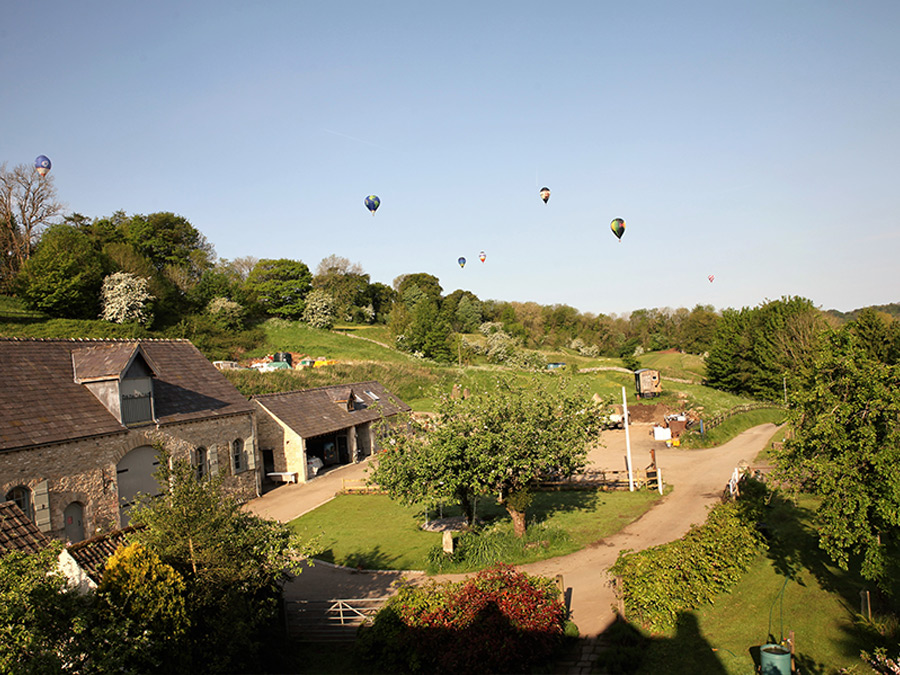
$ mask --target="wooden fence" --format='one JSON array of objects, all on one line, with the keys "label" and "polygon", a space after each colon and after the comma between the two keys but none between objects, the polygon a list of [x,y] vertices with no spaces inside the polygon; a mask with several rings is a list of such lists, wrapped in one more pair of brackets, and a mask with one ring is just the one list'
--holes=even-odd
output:
[{"label": "wooden fence", "polygon": [[717,416],[708,419],[698,420],[692,420],[687,423],[686,429],[690,431],[700,430],[701,424],[704,432],[711,430],[733,416],[759,409],[781,409],[785,406],[775,403],[753,403],[735,407]]}]

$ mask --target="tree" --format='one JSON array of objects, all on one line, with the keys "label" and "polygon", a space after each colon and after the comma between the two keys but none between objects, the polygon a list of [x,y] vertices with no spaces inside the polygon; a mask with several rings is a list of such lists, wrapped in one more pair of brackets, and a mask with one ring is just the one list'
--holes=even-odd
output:
[{"label": "tree", "polygon": [[157,555],[136,542],[119,548],[107,562],[96,595],[97,612],[93,639],[92,670],[99,672],[190,672],[184,656],[189,625],[185,602],[186,590],[184,579],[173,567],[162,562]]},{"label": "tree", "polygon": [[314,290],[309,293],[306,302],[306,306],[303,313],[303,321],[314,328],[323,329],[332,329],[335,319],[335,301],[325,290]]},{"label": "tree", "polygon": [[526,528],[525,514],[535,482],[550,476],[568,476],[585,466],[588,442],[599,432],[600,412],[583,389],[569,387],[568,381],[560,381],[555,389],[535,377],[524,388],[509,380],[499,380],[495,388],[479,392],[464,398],[442,397],[438,405],[438,415],[433,428],[414,433],[396,429],[385,444],[372,478],[393,497],[408,504],[449,497],[458,499],[469,519],[472,515],[471,498],[479,494],[495,495],[510,514],[516,535],[522,537]]},{"label": "tree", "polygon": [[63,209],[63,205],[57,201],[53,174],[42,177],[31,167],[19,165],[8,171],[5,163],[0,166],[0,288],[8,290],[13,278],[31,256],[42,229],[56,222]]},{"label": "tree", "polygon": [[422,293],[430,298],[436,303],[440,305],[442,294],[442,289],[438,278],[428,273],[416,273],[410,274],[402,275],[394,279],[393,285],[399,296],[406,303],[407,292],[410,288],[415,287]]},{"label": "tree", "polygon": [[148,292],[149,284],[149,279],[123,272],[117,272],[104,278],[101,290],[102,302],[101,319],[115,323],[134,322],[142,324],[148,324],[153,316],[147,310],[147,303],[155,298]]},{"label": "tree", "polygon": [[37,553],[8,552],[0,558],[0,673],[43,673],[78,672],[81,659],[87,609],[83,600],[77,593],[68,588],[66,579],[57,569],[57,558],[62,547],[59,543]]},{"label": "tree", "polygon": [[806,371],[798,386],[791,388],[789,418],[793,433],[777,456],[777,476],[795,488],[811,491],[822,499],[818,512],[820,545],[843,570],[858,560],[862,576],[884,585],[897,575],[897,536],[900,531],[900,421],[900,366],[886,364],[872,358],[852,330],[827,332],[810,370]]},{"label": "tree", "polygon": [[158,212],[147,215],[136,214],[118,226],[125,240],[150,261],[161,272],[168,267],[185,268],[196,281],[205,269],[212,265],[214,250],[203,234],[193,227],[187,219],[170,212]]},{"label": "tree", "polygon": [[15,282],[23,298],[31,308],[43,311],[54,317],[73,318],[97,318],[100,307],[100,293],[104,271],[103,259],[86,235],[71,226],[59,224],[51,226],[46,230],[36,251],[24,265]]},{"label": "tree", "polygon": [[344,320],[352,319],[353,309],[365,306],[368,302],[366,295],[370,280],[369,276],[358,263],[351,263],[348,259],[332,254],[321,261],[317,267],[312,283],[314,289],[323,291],[333,298],[334,307],[336,316]]},{"label": "tree", "polygon": [[305,305],[305,298],[312,288],[312,275],[304,262],[287,259],[263,259],[258,262],[249,275],[245,284],[247,289],[268,314],[285,318],[298,319],[302,316]]},{"label": "tree", "polygon": [[132,513],[132,524],[139,528],[135,538],[184,578],[189,626],[189,644],[195,670],[201,666],[205,672],[241,672],[256,670],[266,635],[277,627],[279,598],[288,571],[299,572],[301,568],[300,555],[312,553],[311,549],[303,545],[287,525],[259,518],[243,510],[235,498],[223,490],[221,476],[199,481],[189,462],[169,458],[162,455],[157,480],[166,489],[159,497],[139,503]]}]

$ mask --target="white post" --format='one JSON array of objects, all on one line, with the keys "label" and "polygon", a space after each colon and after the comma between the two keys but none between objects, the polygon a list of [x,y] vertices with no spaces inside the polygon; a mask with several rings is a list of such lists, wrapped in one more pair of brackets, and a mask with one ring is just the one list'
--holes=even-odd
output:
[{"label": "white post", "polygon": [[663,493],[663,484],[661,467],[657,466],[657,470],[658,490],[660,495],[664,494]]},{"label": "white post", "polygon": [[634,490],[634,484],[632,466],[632,462],[630,442],[629,425],[629,421],[626,390],[624,386],[622,387],[623,405],[624,421],[626,441],[626,454],[629,483],[629,489],[632,493]]}]

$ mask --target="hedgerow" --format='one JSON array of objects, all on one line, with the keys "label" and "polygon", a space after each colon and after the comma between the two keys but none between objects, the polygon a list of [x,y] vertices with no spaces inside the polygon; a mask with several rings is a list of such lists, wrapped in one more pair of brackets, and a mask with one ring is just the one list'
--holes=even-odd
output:
[{"label": "hedgerow", "polygon": [[377,615],[372,626],[362,629],[357,645],[361,659],[379,672],[477,673],[526,672],[530,665],[545,661],[562,641],[565,627],[566,610],[552,581],[518,572],[510,566],[499,564],[461,582],[432,583],[420,588],[407,586],[401,589]]},{"label": "hedgerow", "polygon": [[760,482],[746,476],[740,481],[741,495],[739,499],[718,505],[711,510],[705,524],[693,527],[682,539],[663,545],[637,552],[623,551],[609,573],[621,578],[619,589],[623,597],[627,617],[631,622],[640,624],[649,630],[660,631],[673,627],[679,614],[712,602],[717,594],[728,591],[737,583],[752,561],[766,546],[758,526],[762,519],[766,489]]}]

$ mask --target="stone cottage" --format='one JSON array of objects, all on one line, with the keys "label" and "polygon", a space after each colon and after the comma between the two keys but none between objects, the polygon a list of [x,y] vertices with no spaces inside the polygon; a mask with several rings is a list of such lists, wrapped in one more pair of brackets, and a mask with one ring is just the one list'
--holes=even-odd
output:
[{"label": "stone cottage", "polygon": [[247,500],[260,493],[254,408],[188,340],[85,340],[0,338],[0,499],[13,500],[44,534],[73,542],[128,525],[130,509],[138,494],[156,495],[160,490],[153,475],[158,464],[158,448],[165,447],[173,457],[189,459],[199,477],[224,473],[226,488]]},{"label": "stone cottage", "polygon": [[377,380],[343,385],[327,386],[309,390],[255,396],[250,399],[258,411],[259,448],[263,459],[264,473],[269,479],[305,482],[315,477],[318,471],[333,465],[355,463],[377,450],[376,422],[410,410],[409,406],[387,390]]}]

